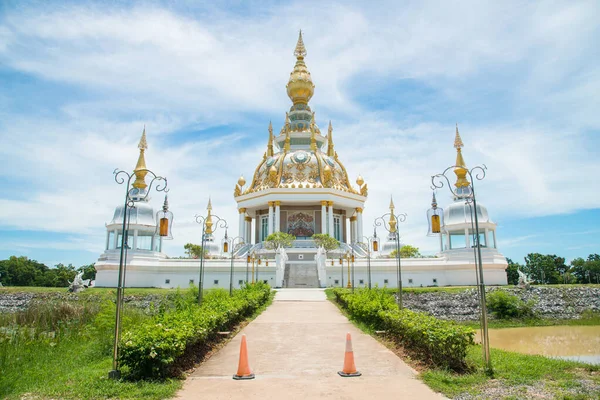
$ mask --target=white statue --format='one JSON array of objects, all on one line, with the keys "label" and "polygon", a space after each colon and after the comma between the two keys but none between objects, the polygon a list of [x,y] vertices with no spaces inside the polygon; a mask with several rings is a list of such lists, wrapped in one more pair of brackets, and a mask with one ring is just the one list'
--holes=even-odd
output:
[{"label": "white statue", "polygon": [[70,284],[68,291],[76,293],[81,291],[85,289],[89,284],[89,280],[84,281],[82,278],[84,272],[79,272],[75,277],[73,281],[68,283]]},{"label": "white statue", "polygon": [[275,257],[276,263],[276,268],[275,287],[283,287],[283,282],[285,269],[285,265],[288,260],[288,257],[283,247],[281,246],[277,248]]},{"label": "white statue", "polygon": [[325,273],[326,258],[327,256],[326,251],[323,246],[319,247],[315,256],[315,260],[317,265],[318,279],[319,279],[320,287],[326,287],[326,271]]},{"label": "white statue", "polygon": [[522,288],[528,289],[530,288],[530,284],[534,282],[534,281],[529,278],[529,276],[528,276],[520,270],[517,270],[519,277],[518,286]]}]

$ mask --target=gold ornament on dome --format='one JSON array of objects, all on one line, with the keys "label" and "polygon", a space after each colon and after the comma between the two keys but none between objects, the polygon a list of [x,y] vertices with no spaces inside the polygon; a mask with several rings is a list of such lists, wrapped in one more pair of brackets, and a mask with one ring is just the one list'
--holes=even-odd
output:
[{"label": "gold ornament on dome", "polygon": [[357,183],[359,187],[363,185],[364,181],[363,177],[359,174],[357,178],[356,183]]}]

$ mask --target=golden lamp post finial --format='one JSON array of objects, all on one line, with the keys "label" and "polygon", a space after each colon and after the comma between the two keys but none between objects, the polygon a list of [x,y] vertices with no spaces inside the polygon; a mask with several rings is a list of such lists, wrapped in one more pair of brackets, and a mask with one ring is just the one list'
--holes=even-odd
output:
[{"label": "golden lamp post finial", "polygon": [[461,138],[459,132],[457,124],[456,127],[456,133],[455,137],[454,146],[457,150],[456,167],[453,172],[456,174],[457,178],[455,185],[458,188],[468,187],[470,185],[468,180],[466,178],[467,171],[465,162],[463,158],[461,150],[464,145]]},{"label": "golden lamp post finial", "polygon": [[134,172],[136,179],[132,186],[138,189],[144,189],[148,186],[145,181],[145,178],[148,172],[146,166],[144,153],[148,147],[146,137],[145,125],[144,127],[142,136],[138,145],[140,152],[136,166]]},{"label": "golden lamp post finial", "polygon": [[208,203],[207,208],[208,213],[205,222],[205,234],[210,236],[213,232],[212,228],[213,224],[211,212],[212,212],[212,208],[211,199],[209,195],[209,199]]},{"label": "golden lamp post finial", "polygon": [[393,198],[391,196],[390,201],[390,206],[389,204],[390,212],[389,225],[390,227],[389,232],[391,233],[395,233],[396,231],[396,227],[397,223],[396,218],[394,212],[395,207],[393,202]]}]

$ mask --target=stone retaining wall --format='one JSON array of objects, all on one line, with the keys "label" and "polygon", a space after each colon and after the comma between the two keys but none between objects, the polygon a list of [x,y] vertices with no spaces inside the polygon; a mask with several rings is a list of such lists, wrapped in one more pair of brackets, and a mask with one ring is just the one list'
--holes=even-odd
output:
[{"label": "stone retaining wall", "polygon": [[[115,301],[114,296],[100,295],[90,295],[80,296],[74,293],[67,293],[65,288],[65,293],[56,292],[50,293],[33,293],[29,292],[11,293],[0,293],[0,313],[23,311],[27,309],[30,305],[38,303],[51,302],[71,301],[76,302],[80,301],[93,302],[101,302],[106,300]],[[150,294],[146,295],[139,295],[135,296],[127,295],[124,296],[124,302],[135,307],[146,309],[153,303],[157,308],[161,302],[168,301],[168,295],[163,295]]]},{"label": "stone retaining wall", "polygon": [[[594,287],[587,288],[579,286],[577,287],[533,287],[529,289],[491,287],[486,289],[486,293],[498,290],[502,290],[518,296],[525,301],[533,300],[533,310],[539,317],[553,319],[578,319],[584,311],[589,310],[600,313],[600,288]],[[403,303],[405,307],[417,311],[424,311],[442,319],[450,319],[458,321],[475,320],[479,319],[479,302],[476,288],[454,293],[441,291],[431,292],[412,292],[403,294]]]}]

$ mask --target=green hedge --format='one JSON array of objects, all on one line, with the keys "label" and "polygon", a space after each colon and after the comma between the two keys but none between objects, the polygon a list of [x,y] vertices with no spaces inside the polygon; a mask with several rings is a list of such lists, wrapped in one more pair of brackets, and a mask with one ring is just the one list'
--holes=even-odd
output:
[{"label": "green hedge", "polygon": [[452,321],[441,320],[427,314],[413,311],[406,309],[398,310],[394,297],[381,288],[356,290],[353,294],[350,290],[335,288],[333,292],[337,301],[348,311],[353,319],[367,324],[374,329],[382,329],[393,335],[394,339],[401,343],[409,350],[423,360],[439,367],[460,371],[466,368],[465,358],[467,353],[468,346],[474,344],[474,329],[459,325]]},{"label": "green hedge", "polygon": [[123,334],[119,359],[121,364],[133,378],[163,378],[171,374],[173,365],[185,352],[190,347],[200,344],[214,336],[218,331],[227,329],[250,315],[269,300],[270,292],[270,287],[262,282],[252,285],[248,285],[242,289],[234,291],[233,296],[229,296],[228,292],[224,290],[217,290],[211,291],[205,295],[201,306],[196,305],[192,296],[185,301],[178,302],[176,308],[169,310],[164,310],[150,321],[137,326]]}]

